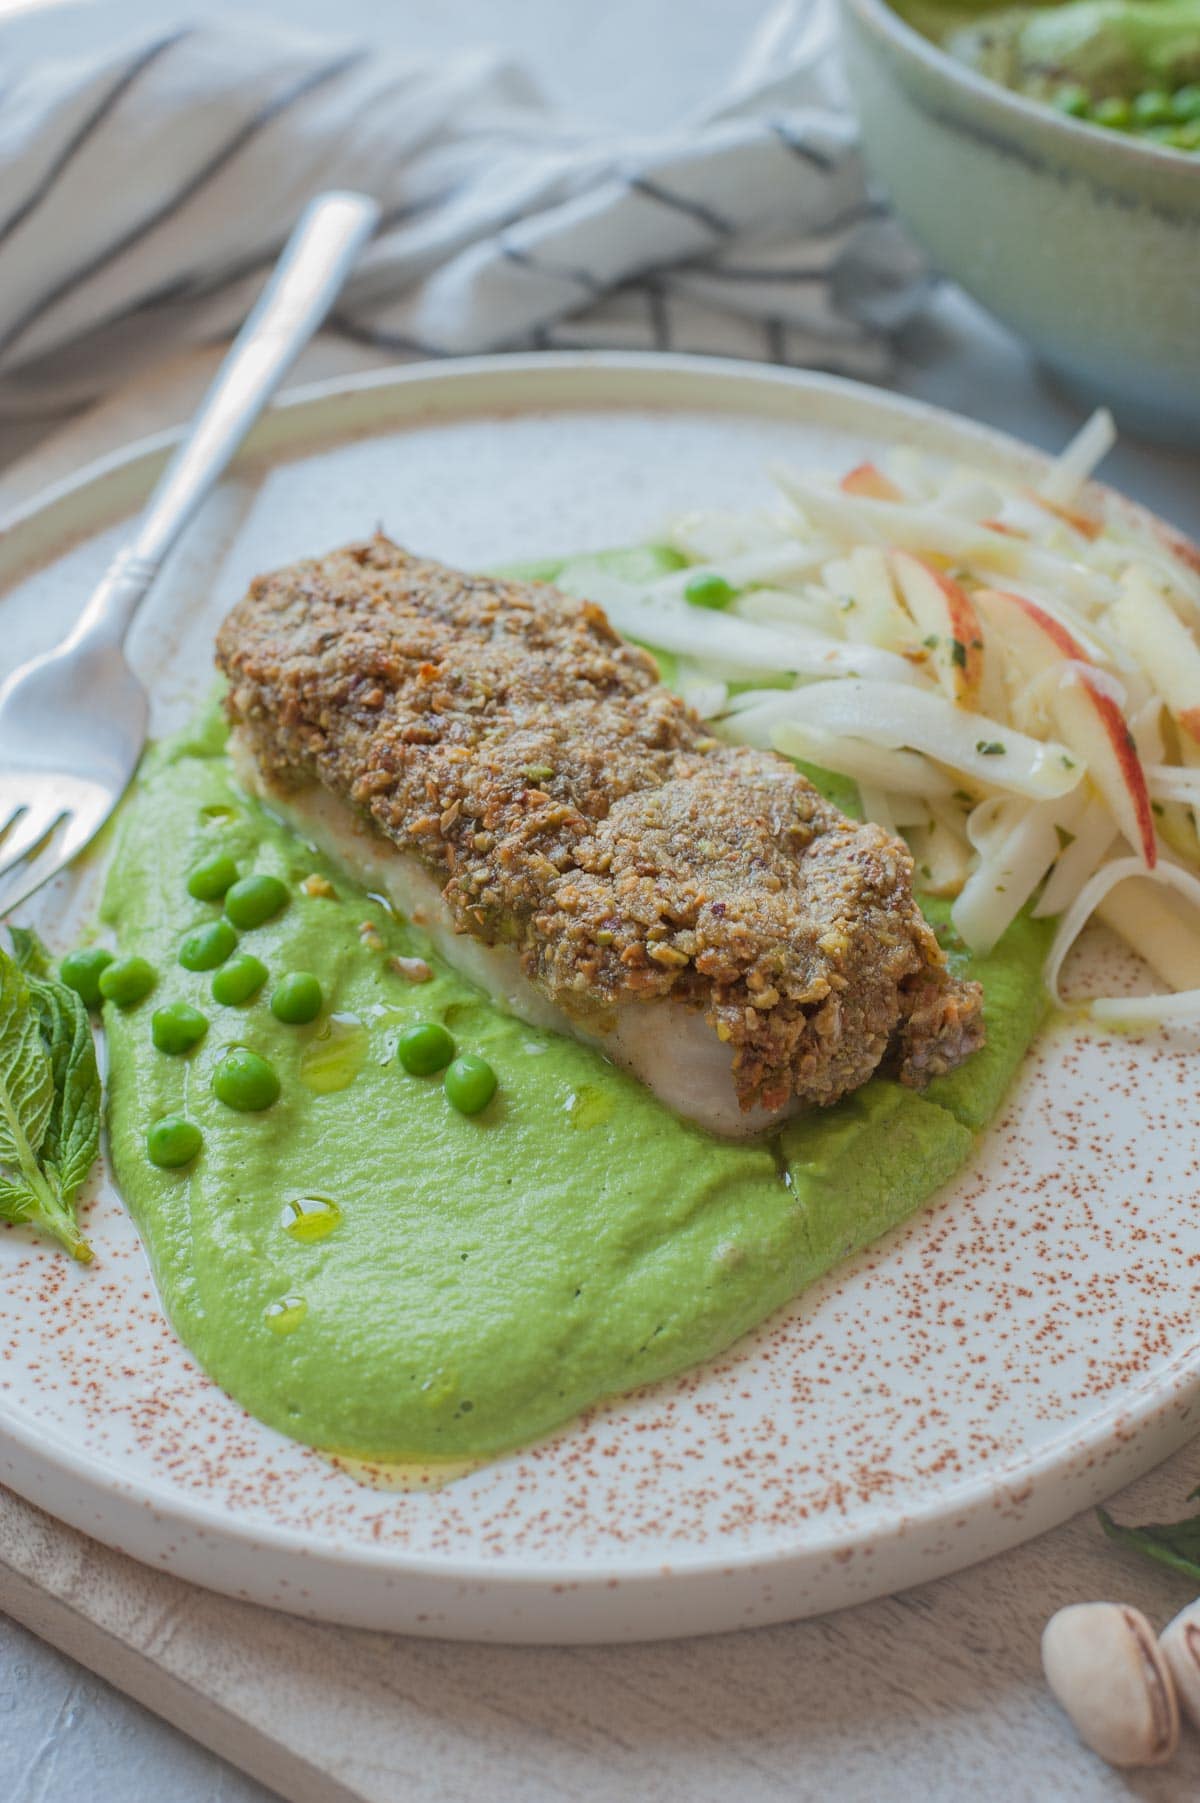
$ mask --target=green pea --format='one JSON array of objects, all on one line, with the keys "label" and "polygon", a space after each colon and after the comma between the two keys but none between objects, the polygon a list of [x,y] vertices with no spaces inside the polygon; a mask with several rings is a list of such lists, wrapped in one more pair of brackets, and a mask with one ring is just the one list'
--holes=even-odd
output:
[{"label": "green pea", "polygon": [[735,599],[738,592],[725,578],[715,574],[697,574],[688,581],[684,589],[685,599],[692,605],[711,610],[720,610],[726,608]]},{"label": "green pea", "polygon": [[252,954],[242,953],[230,960],[213,975],[211,987],[214,1000],[221,1005],[234,1006],[247,1002],[261,989],[267,978],[268,973],[265,965]]},{"label": "green pea", "polygon": [[127,1008],[142,1000],[154,987],[157,981],[157,973],[145,958],[136,956],[109,963],[99,974],[99,992],[102,997],[112,1001],[121,1008]]},{"label": "green pea", "polygon": [[195,972],[209,971],[224,963],[238,944],[237,935],[232,927],[225,919],[217,919],[198,926],[185,935],[181,942],[178,954],[179,963],[186,969]]},{"label": "green pea", "polygon": [[1090,109],[1090,118],[1096,124],[1115,130],[1127,130],[1132,121],[1132,109],[1129,101],[1124,96],[1106,96],[1093,103]]},{"label": "green pea", "polygon": [[61,960],[59,972],[62,983],[76,991],[89,1009],[97,1008],[101,999],[99,979],[103,971],[114,962],[114,953],[102,947],[91,947],[72,951]]},{"label": "green pea", "polygon": [[288,899],[287,887],[279,878],[265,873],[258,873],[241,878],[231,886],[225,897],[225,911],[230,921],[239,928],[246,929],[257,927],[281,911]]},{"label": "green pea", "polygon": [[405,1070],[414,1075],[431,1075],[444,1069],[455,1056],[455,1042],[446,1028],[439,1023],[428,1021],[411,1025],[398,1036],[396,1048],[398,1058]]},{"label": "green pea", "polygon": [[202,1147],[202,1133],[197,1125],[182,1115],[166,1115],[149,1128],[146,1138],[147,1155],[153,1164],[164,1169],[178,1168],[192,1162]]},{"label": "green pea", "polygon": [[1087,89],[1079,83],[1067,83],[1060,86],[1053,97],[1053,104],[1056,109],[1071,116],[1082,117],[1086,115],[1090,106],[1090,95]]},{"label": "green pea", "polygon": [[227,1106],[240,1112],[260,1112],[270,1107],[279,1097],[281,1086],[277,1073],[268,1061],[247,1048],[238,1047],[227,1053],[214,1070],[211,1085],[214,1095]]},{"label": "green pea", "polygon": [[182,1054],[188,1052],[202,1039],[208,1028],[208,1021],[202,1013],[187,1002],[176,1001],[154,1011],[151,1022],[152,1041],[157,1049],[167,1054]]},{"label": "green pea", "polygon": [[1171,98],[1171,115],[1175,120],[1185,123],[1200,119],[1200,83],[1189,83],[1176,90]]},{"label": "green pea", "polygon": [[196,899],[207,901],[220,899],[237,880],[238,872],[236,863],[230,855],[223,853],[215,853],[193,868],[188,877],[186,886],[189,894]]},{"label": "green pea", "polygon": [[446,1070],[444,1080],[445,1094],[452,1106],[460,1112],[468,1116],[480,1113],[490,1102],[497,1088],[496,1074],[488,1062],[479,1056],[467,1054],[455,1059]]},{"label": "green pea", "polygon": [[1141,127],[1150,127],[1160,125],[1169,121],[1172,115],[1172,106],[1171,97],[1166,91],[1155,89],[1148,89],[1137,95],[1132,104],[1132,114],[1135,124]]},{"label": "green pea", "polygon": [[309,972],[293,972],[284,977],[271,995],[270,1008],[277,1019],[287,1024],[305,1024],[313,1020],[321,1010],[323,999],[320,981]]}]

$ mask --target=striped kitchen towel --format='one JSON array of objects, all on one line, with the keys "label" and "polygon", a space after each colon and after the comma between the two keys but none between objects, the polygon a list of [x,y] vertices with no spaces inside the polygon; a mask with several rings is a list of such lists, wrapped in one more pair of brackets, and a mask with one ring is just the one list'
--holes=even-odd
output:
[{"label": "striped kitchen towel", "polygon": [[305,200],[324,187],[362,188],[379,198],[385,217],[332,322],[336,330],[400,358],[536,347],[672,348],[751,356],[875,377],[887,368],[887,335],[910,311],[925,282],[921,261],[867,191],[851,117],[836,95],[829,0],[785,0],[761,24],[727,93],[690,119],[652,133],[622,135],[554,115],[519,68],[485,53],[426,62],[229,17],[162,31],[78,60],[67,56],[24,70],[0,96],[0,416],[42,416],[83,406],[165,351],[226,336],[239,324]]}]

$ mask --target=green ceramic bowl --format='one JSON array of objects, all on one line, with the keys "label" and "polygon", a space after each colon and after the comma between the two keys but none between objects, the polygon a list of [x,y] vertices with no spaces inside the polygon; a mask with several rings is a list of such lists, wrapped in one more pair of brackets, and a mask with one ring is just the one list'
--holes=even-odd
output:
[{"label": "green ceramic bowl", "polygon": [[1124,426],[1174,443],[1200,443],[1200,156],[1158,146],[1058,114],[986,80],[959,64],[907,25],[883,0],[841,0],[846,70],[857,105],[867,163],[902,218],[943,270],[1025,338],[1060,381],[1086,401],[1108,403]]}]

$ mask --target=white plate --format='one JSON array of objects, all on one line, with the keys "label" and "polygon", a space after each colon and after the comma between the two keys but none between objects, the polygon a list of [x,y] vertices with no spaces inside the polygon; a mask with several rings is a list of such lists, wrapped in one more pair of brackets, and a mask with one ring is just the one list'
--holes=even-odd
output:
[{"label": "white plate", "polygon": [[[97,1264],[86,1272],[15,1230],[0,1234],[0,1479],[72,1524],[147,1562],[235,1595],[319,1617],[428,1634],[532,1641],[630,1639],[725,1629],[829,1610],[948,1571],[1027,1538],[1124,1483],[1194,1432],[1198,1376],[1194,1039],[1075,1037],[1060,1028],[1045,1037],[969,1170],[930,1207],[709,1366],[593,1413],[553,1439],[435,1493],[379,1493],[252,1421],[204,1378],[163,1321],[138,1242],[113,1190],[102,1184],[87,1213]],[[135,632],[134,657],[155,695],[157,729],[173,726],[208,685],[214,624],[256,571],[384,526],[410,547],[470,566],[652,538],[669,515],[694,506],[765,501],[771,461],[838,469],[897,439],[1030,474],[1036,454],[944,415],[843,382],[702,360],[597,355],[486,360],[390,372],[297,393],[271,413],[164,577]],[[25,511],[0,541],[0,643],[7,666],[62,634],[165,458],[165,437],[98,466]],[[97,872],[59,882],[30,912],[53,945],[67,946]]]}]

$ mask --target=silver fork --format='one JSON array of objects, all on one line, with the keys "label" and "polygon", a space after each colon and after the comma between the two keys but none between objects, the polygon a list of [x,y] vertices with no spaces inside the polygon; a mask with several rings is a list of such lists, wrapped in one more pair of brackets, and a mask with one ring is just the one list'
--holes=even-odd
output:
[{"label": "silver fork", "polygon": [[0,917],[10,912],[83,850],[106,820],[131,780],[145,742],[150,700],[122,651],[131,622],[174,542],[222,473],[298,353],[321,324],[378,219],[379,208],[368,196],[335,192],[316,198],[303,213],[266,287],[235,340],[183,441],[156,486],[129,543],[118,553],[67,638],[56,649],[19,667],[0,688]]}]

